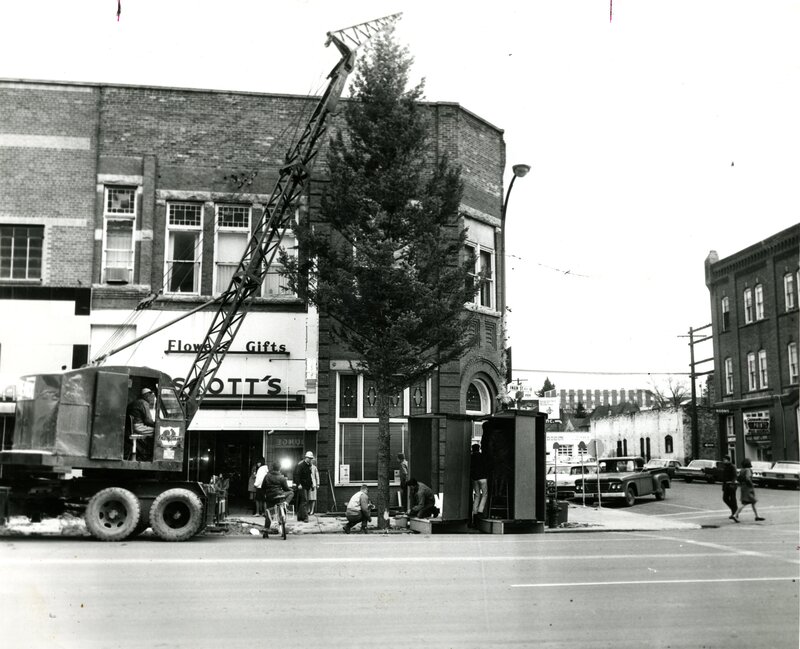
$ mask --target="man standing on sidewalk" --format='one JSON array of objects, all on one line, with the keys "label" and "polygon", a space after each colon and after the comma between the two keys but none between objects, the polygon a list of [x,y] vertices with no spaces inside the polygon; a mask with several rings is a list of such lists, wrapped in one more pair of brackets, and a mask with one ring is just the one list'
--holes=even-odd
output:
[{"label": "man standing on sidewalk", "polygon": [[303,460],[295,467],[293,478],[293,482],[297,489],[297,494],[295,503],[297,519],[298,522],[309,522],[307,505],[308,499],[307,497],[308,493],[313,487],[313,481],[311,473],[311,462],[314,458],[313,452],[307,451]]},{"label": "man standing on sidewalk", "polygon": [[737,489],[737,472],[736,467],[732,464],[730,456],[727,455],[723,457],[723,465],[721,473],[722,490],[724,503],[728,506],[731,511],[730,519],[737,522],[736,513],[738,509],[738,505],[736,493]]}]

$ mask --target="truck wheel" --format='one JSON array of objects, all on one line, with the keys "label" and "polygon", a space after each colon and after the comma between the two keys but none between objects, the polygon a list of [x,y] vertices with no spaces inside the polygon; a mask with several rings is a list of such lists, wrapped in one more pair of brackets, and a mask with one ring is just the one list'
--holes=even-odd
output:
[{"label": "truck wheel", "polygon": [[691,484],[693,480],[693,478],[685,477],[684,480],[687,484]]},{"label": "truck wheel", "polygon": [[150,525],[153,531],[162,541],[181,541],[189,539],[201,529],[203,508],[200,498],[191,491],[181,488],[175,488],[165,491],[157,496],[151,507],[150,514]]},{"label": "truck wheel", "polygon": [[102,490],[92,496],[83,515],[88,531],[97,539],[103,541],[121,541],[132,535],[136,529],[141,517],[141,509],[140,504],[136,496],[125,488],[111,487]]},{"label": "truck wheel", "polygon": [[625,502],[626,506],[632,506],[635,504],[636,496],[635,489],[631,484],[626,491],[625,496]]}]

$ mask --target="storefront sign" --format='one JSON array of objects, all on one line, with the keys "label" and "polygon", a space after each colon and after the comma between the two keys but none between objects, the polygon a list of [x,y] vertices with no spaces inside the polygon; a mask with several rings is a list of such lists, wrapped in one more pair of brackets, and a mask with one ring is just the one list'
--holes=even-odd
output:
[{"label": "storefront sign", "polygon": [[[291,398],[306,393],[307,314],[294,313],[253,312],[245,319],[231,349],[218,369],[215,378],[209,382],[206,396],[210,398],[206,405],[239,399],[244,404],[272,403],[277,399]],[[169,375],[177,384],[182,385],[192,365],[192,358],[205,344],[206,334],[212,322],[214,313],[200,312],[176,323],[107,358],[105,365],[145,366],[157,369]],[[175,314],[143,311],[134,327],[129,327],[117,344],[121,344],[156,328]],[[109,336],[118,334],[114,327],[107,324],[92,326],[91,354],[95,354],[106,345]],[[112,315],[99,311],[92,316],[101,322]]]},{"label": "storefront sign", "polygon": [[[267,340],[263,341],[255,341],[251,340],[245,342],[243,350],[231,350],[226,353],[231,354],[258,354],[281,355],[289,356],[286,345]],[[179,339],[169,339],[167,342],[167,347],[164,351],[165,354],[195,354],[203,349],[204,345],[198,342],[192,342]],[[211,347],[205,346],[206,351]]]},{"label": "storefront sign", "polygon": [[339,482],[342,484],[349,484],[350,480],[350,466],[346,464],[341,464],[339,471]]},{"label": "storefront sign", "polygon": [[771,435],[768,433],[756,432],[751,433],[746,433],[745,438],[748,443],[755,443],[760,444],[767,443],[771,443]]}]

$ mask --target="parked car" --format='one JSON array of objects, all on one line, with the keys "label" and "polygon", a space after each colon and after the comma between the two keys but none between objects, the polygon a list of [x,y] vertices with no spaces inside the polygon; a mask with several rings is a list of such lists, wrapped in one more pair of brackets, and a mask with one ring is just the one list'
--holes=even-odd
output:
[{"label": "parked car", "polygon": [[548,465],[546,480],[547,495],[555,495],[556,498],[572,498],[575,494],[575,484],[577,480],[590,475],[595,475],[597,471],[596,464],[592,463],[568,463],[570,464]]},{"label": "parked car", "polygon": [[768,470],[773,466],[773,462],[765,461],[752,461],[752,479],[755,486],[764,486],[764,472]]},{"label": "parked car", "polygon": [[688,465],[680,467],[675,469],[675,477],[682,478],[689,484],[694,480],[704,480],[711,484],[717,480],[720,474],[722,467],[722,463],[713,460],[700,459],[690,461]]},{"label": "parked car", "polygon": [[682,467],[682,463],[677,460],[662,458],[651,458],[643,467],[644,470],[661,470],[666,471],[670,478],[674,478],[676,469]]},{"label": "parked car", "polygon": [[797,488],[800,483],[800,462],[794,461],[778,461],[769,469],[764,471],[762,481],[763,485],[776,487],[781,485],[793,488]]},{"label": "parked car", "polygon": [[605,458],[598,460],[598,474],[585,479],[581,478],[577,479],[575,485],[575,496],[585,495],[587,499],[623,498],[627,506],[634,505],[637,497],[649,495],[654,495],[656,500],[663,500],[666,496],[666,490],[670,488],[671,484],[669,475],[663,470],[645,471],[643,457],[627,457]]}]

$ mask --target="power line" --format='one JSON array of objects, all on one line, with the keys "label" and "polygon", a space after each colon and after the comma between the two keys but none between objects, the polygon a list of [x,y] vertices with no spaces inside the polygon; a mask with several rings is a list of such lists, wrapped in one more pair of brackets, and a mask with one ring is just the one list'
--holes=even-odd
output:
[{"label": "power line", "polygon": [[526,372],[556,374],[575,374],[598,375],[630,375],[653,376],[689,376],[690,372],[649,372],[605,371],[562,370],[538,369],[516,368],[512,368],[512,372]]}]

